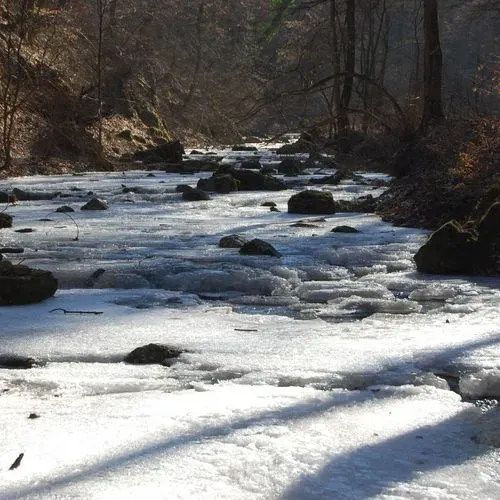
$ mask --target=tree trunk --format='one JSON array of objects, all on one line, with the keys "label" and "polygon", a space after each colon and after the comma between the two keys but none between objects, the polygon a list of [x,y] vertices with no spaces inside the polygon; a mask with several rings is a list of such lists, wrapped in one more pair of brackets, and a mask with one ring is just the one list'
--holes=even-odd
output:
[{"label": "tree trunk", "polygon": [[346,0],[346,12],[345,16],[346,30],[346,36],[345,71],[346,75],[343,84],[340,109],[338,111],[339,135],[345,135],[349,127],[349,120],[348,111],[352,94],[355,68],[355,58],[356,54],[355,47],[355,38],[356,34],[355,25],[355,0]]},{"label": "tree trunk", "polygon": [[439,36],[438,9],[437,0],[423,0],[424,10],[424,95],[423,110],[421,124],[421,130],[424,130],[433,122],[439,121],[445,117],[442,108],[442,55]]}]

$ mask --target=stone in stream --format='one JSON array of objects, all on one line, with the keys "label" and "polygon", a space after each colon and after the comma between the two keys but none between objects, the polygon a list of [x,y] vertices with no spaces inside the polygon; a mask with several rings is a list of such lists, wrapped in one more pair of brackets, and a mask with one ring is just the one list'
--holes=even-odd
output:
[{"label": "stone in stream", "polygon": [[340,233],[357,233],[361,232],[357,229],[350,226],[344,225],[340,225],[342,226],[337,226],[332,229],[331,232]]},{"label": "stone in stream", "polygon": [[40,363],[35,359],[30,357],[11,354],[0,354],[0,368],[9,369],[28,369],[32,368],[36,366],[40,366]]},{"label": "stone in stream", "polygon": [[68,213],[76,211],[71,207],[67,205],[65,205],[58,207],[56,210],[56,212],[61,213]]},{"label": "stone in stream", "polygon": [[110,207],[105,202],[95,197],[90,200],[85,205],[81,207],[81,210],[88,211],[102,210],[106,210]]},{"label": "stone in stream", "polygon": [[124,362],[131,364],[161,364],[167,366],[171,364],[172,360],[179,357],[184,351],[176,347],[162,344],[151,343],[137,348],[132,351],[124,358]]},{"label": "stone in stream", "polygon": [[13,220],[11,215],[4,213],[0,213],[0,229],[4,228],[8,228],[12,227],[12,222]]},{"label": "stone in stream", "polygon": [[34,269],[21,265],[14,265],[5,259],[0,262],[0,305],[20,305],[40,302],[54,295],[58,286],[57,279],[48,271]]},{"label": "stone in stream", "polygon": [[231,235],[229,235],[221,238],[219,242],[219,247],[224,248],[241,248],[244,244],[249,243],[247,239],[239,235],[235,234]]},{"label": "stone in stream", "polygon": [[208,193],[207,193],[201,189],[197,188],[191,188],[186,190],[185,190],[182,195],[183,199],[186,201],[206,201],[211,199]]},{"label": "stone in stream", "polygon": [[239,253],[246,255],[265,255],[275,257],[281,257],[281,254],[270,244],[262,240],[258,239],[253,239],[243,245],[240,249]]},{"label": "stone in stream", "polygon": [[331,192],[327,191],[307,190],[308,191],[303,191],[292,196],[288,201],[288,213],[309,214],[333,214],[336,210],[335,202]]}]

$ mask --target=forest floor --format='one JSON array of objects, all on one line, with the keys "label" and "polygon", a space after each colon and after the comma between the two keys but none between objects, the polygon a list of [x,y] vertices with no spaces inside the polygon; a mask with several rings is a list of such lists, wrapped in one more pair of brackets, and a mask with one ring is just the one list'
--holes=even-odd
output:
[{"label": "forest floor", "polygon": [[489,118],[472,121],[463,121],[458,123],[448,122],[435,128],[425,137],[415,138],[399,150],[393,161],[392,170],[396,178],[388,191],[383,197],[379,212],[383,220],[402,226],[436,229],[448,220],[455,219],[466,225],[481,216],[493,202],[500,201],[500,118]]}]

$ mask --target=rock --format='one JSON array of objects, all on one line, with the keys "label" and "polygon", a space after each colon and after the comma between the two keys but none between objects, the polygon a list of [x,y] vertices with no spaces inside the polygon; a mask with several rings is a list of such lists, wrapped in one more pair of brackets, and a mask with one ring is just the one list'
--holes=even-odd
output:
[{"label": "rock", "polygon": [[15,232],[20,233],[31,233],[36,231],[32,228],[21,228],[16,230],[15,231]]},{"label": "rock", "polygon": [[161,364],[167,366],[171,365],[171,360],[179,357],[184,351],[176,347],[160,344],[151,343],[147,345],[136,348],[124,358],[124,362],[131,364]]},{"label": "rock", "polygon": [[275,202],[271,201],[265,201],[267,202],[263,202],[260,206],[265,207],[275,207],[277,206]]},{"label": "rock", "polygon": [[30,369],[41,364],[33,358],[24,356],[13,355],[7,354],[0,354],[0,368],[17,369]]},{"label": "rock", "polygon": [[247,239],[239,235],[235,234],[227,236],[221,238],[219,242],[219,247],[224,248],[240,248],[247,243],[249,243]]},{"label": "rock", "polygon": [[213,186],[213,191],[218,193],[225,194],[239,190],[240,182],[231,175],[229,174],[215,174],[211,179]]},{"label": "rock", "polygon": [[19,200],[24,201],[50,200],[61,194],[60,192],[30,192],[26,191],[16,188],[12,190],[13,195]]},{"label": "rock", "polygon": [[159,146],[149,149],[135,152],[133,156],[135,160],[141,161],[144,163],[181,163],[184,152],[184,147],[177,139],[176,141],[168,142]]},{"label": "rock", "polygon": [[0,213],[0,229],[4,228],[8,228],[12,227],[12,222],[13,220],[11,215],[4,213]]},{"label": "rock", "polygon": [[260,160],[254,159],[249,159],[251,160],[246,160],[241,163],[241,168],[253,170],[260,170],[262,166],[259,161]]},{"label": "rock", "polygon": [[67,205],[65,205],[58,207],[56,210],[56,212],[61,213],[65,213],[74,212],[75,210],[71,207]]},{"label": "rock", "polygon": [[273,175],[277,174],[277,171],[273,166],[269,165],[265,165],[260,169],[260,173],[261,173],[264,175]]},{"label": "rock", "polygon": [[233,145],[231,149],[233,152],[240,151],[248,151],[248,152],[252,151],[256,151],[258,150],[257,147],[253,146],[241,145]]},{"label": "rock", "polygon": [[335,203],[331,192],[312,190],[303,191],[292,196],[288,201],[288,213],[309,214],[331,214],[335,213]]},{"label": "rock", "polygon": [[0,262],[0,305],[20,305],[40,302],[54,295],[57,289],[58,285],[57,281],[51,272],[42,270],[32,269],[26,266],[20,265],[13,265],[8,261],[4,260]]},{"label": "rock", "polygon": [[211,199],[208,193],[198,188],[191,188],[188,190],[184,191],[182,196],[185,201],[204,201],[209,200]]},{"label": "rock", "polygon": [[281,180],[269,175],[265,175],[260,172],[245,169],[223,166],[225,167],[220,168],[218,173],[213,177],[206,181],[214,182],[215,177],[225,174],[229,174],[230,175],[239,182],[238,189],[243,191],[266,190],[277,191],[287,189],[286,184]]},{"label": "rock", "polygon": [[479,246],[477,241],[471,233],[465,232],[457,221],[453,220],[448,222],[432,234],[426,244],[419,249],[414,258],[418,271],[423,272],[439,274],[467,273],[472,271],[479,266],[478,258],[479,254]]},{"label": "rock", "polygon": [[377,208],[378,204],[378,199],[373,197],[372,195],[368,195],[360,197],[351,200],[336,200],[336,207],[338,212],[349,212],[370,213],[374,213]]},{"label": "rock", "polygon": [[0,203],[15,203],[18,201],[17,197],[13,194],[9,194],[6,192],[0,191]]},{"label": "rock", "polygon": [[183,193],[192,189],[193,189],[192,187],[186,184],[181,184],[176,187],[176,192],[181,193]]},{"label": "rock", "polygon": [[361,232],[357,229],[350,226],[344,225],[340,225],[342,226],[337,226],[332,229],[331,232],[342,233],[357,233]]},{"label": "rock", "polygon": [[106,210],[110,207],[105,202],[94,197],[88,202],[83,206],[82,205],[81,210],[89,211],[96,210]]},{"label": "rock", "polygon": [[299,175],[302,171],[302,165],[300,161],[296,158],[290,157],[291,158],[286,158],[282,160],[278,166],[278,173],[283,174],[289,176],[294,176]]},{"label": "rock", "polygon": [[17,254],[24,253],[24,248],[18,247],[0,247],[0,254],[8,253],[12,253]]},{"label": "rock", "polygon": [[258,239],[253,239],[243,245],[240,249],[239,253],[246,255],[266,255],[276,257],[280,257],[281,255],[273,246],[266,242],[262,240]]},{"label": "rock", "polygon": [[340,182],[345,176],[345,174],[341,171],[337,171],[336,173],[328,176],[326,176],[319,178],[311,178],[310,181],[311,184],[330,185],[338,185]]}]

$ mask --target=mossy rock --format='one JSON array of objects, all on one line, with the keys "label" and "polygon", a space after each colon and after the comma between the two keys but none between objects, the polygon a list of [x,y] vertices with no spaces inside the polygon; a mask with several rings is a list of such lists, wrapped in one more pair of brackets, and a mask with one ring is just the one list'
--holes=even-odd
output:
[{"label": "mossy rock", "polygon": [[306,191],[303,191],[292,196],[288,201],[288,213],[309,214],[332,214],[336,212],[335,202],[331,192],[314,190],[310,190]]},{"label": "mossy rock", "polygon": [[474,235],[469,232],[464,231],[457,221],[453,220],[448,222],[432,234],[426,244],[419,249],[414,258],[418,271],[436,274],[466,274],[477,271],[481,266],[481,250],[478,242]]}]

